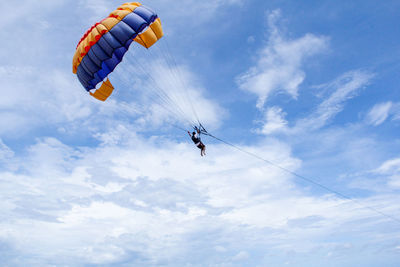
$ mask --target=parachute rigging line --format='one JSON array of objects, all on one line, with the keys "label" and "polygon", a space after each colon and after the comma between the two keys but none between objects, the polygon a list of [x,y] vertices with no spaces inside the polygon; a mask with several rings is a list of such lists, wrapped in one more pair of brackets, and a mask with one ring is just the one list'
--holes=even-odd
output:
[{"label": "parachute rigging line", "polygon": [[[178,77],[183,87],[183,88],[187,88],[184,79],[182,78],[182,74],[181,70],[178,66],[174,57],[172,53],[167,39],[165,37],[164,42],[160,42],[161,44],[159,47],[161,48],[165,42],[166,49],[163,50],[167,52],[164,54],[169,56],[171,61],[172,61],[173,66],[173,70],[175,70],[175,75]],[[182,90],[184,91],[184,95],[189,103],[194,114],[196,118],[198,123],[201,124],[200,121],[200,120],[195,108],[194,107],[192,100],[188,91],[186,90]],[[178,73],[176,73],[177,70]]]},{"label": "parachute rigging line", "polygon": [[[178,111],[168,108],[169,107],[160,103],[155,103],[157,104],[162,108],[164,109],[172,115],[175,116],[179,116],[180,114],[175,113]],[[165,122],[167,123],[173,127],[186,132],[187,130],[175,124],[170,122]],[[130,85],[122,79],[120,79],[121,83],[127,88],[131,86],[133,85]],[[159,99],[163,100],[162,98]]]},{"label": "parachute rigging line", "polygon": [[[133,66],[137,66],[141,73],[149,80],[150,84],[149,88],[151,89],[151,93],[155,95],[155,99],[159,99],[158,104],[167,110],[174,112],[170,112],[176,117],[180,117],[186,121],[190,125],[194,124],[193,123],[177,102],[176,100],[172,99],[170,95],[160,86],[155,78],[150,72],[145,69],[150,69],[150,64],[144,60],[140,60],[134,57],[126,57],[129,64]],[[131,62],[134,60],[136,62]]]},{"label": "parachute rigging line", "polygon": [[[152,93],[157,95],[157,97],[156,98],[160,100],[154,103],[156,103],[156,104],[172,115],[176,117],[181,117],[184,119],[186,118],[182,117],[182,114],[179,114],[177,110],[176,109],[172,109],[171,106],[166,99],[157,94],[155,90],[154,89]],[[167,123],[176,128],[181,130],[186,131],[186,130],[175,124],[170,122],[167,122]],[[130,85],[122,79],[120,79],[120,80],[127,89],[129,87],[133,85]],[[190,124],[191,124],[190,120],[189,123]]]},{"label": "parachute rigging line", "polygon": [[388,214],[384,213],[377,209],[370,206],[365,205],[354,199],[344,194],[332,189],[313,180],[281,166],[269,160],[263,158],[254,153],[250,152],[239,147],[231,143],[217,137],[207,132],[203,127],[202,133],[215,139],[242,152],[260,160],[268,164],[280,169],[297,177],[301,179],[317,186],[338,196],[353,202],[354,203],[365,209],[368,209],[380,215],[390,219],[400,224],[400,220],[397,218]]},{"label": "parachute rigging line", "polygon": [[[183,115],[176,112],[178,112],[178,111],[174,109],[170,108],[170,106],[165,99],[159,95],[158,95],[156,90],[151,90],[153,91],[152,93],[157,95],[158,98],[161,102],[156,102],[156,104],[172,115],[178,117]],[[120,74],[117,74],[117,76],[120,76],[118,80],[127,88],[131,87],[132,85],[130,84],[121,77]],[[166,123],[175,128],[181,130],[185,132],[187,132],[187,130],[181,127],[174,123],[170,122],[166,122]],[[190,125],[194,124],[192,122],[188,121],[189,125]],[[166,102],[168,104],[164,105]],[[181,118],[185,119],[184,117]],[[164,102],[164,104],[163,104],[162,102]]]},{"label": "parachute rigging line", "polygon": [[[155,101],[154,103],[162,108],[170,114],[175,117],[184,119],[191,126],[192,122],[186,118],[185,114],[177,108],[172,108],[174,105],[173,101],[166,94],[165,98],[161,93],[166,93],[161,89],[160,89],[154,80],[146,71],[140,64],[134,64],[130,61],[129,56],[123,59],[125,60],[129,63],[127,67],[131,68],[133,64],[134,65],[140,68],[135,68],[141,71],[143,75],[147,76],[149,81],[154,83],[154,87],[148,86],[153,90],[148,90],[150,97],[154,97]],[[118,80],[123,84],[125,88],[129,88],[133,86],[132,85],[123,74],[122,72],[118,72],[114,75],[118,76]],[[172,123],[168,123],[172,126],[181,130],[185,130]],[[158,88],[158,90],[155,89]]]},{"label": "parachute rigging line", "polygon": [[[164,64],[168,67],[168,71],[163,72],[169,76],[170,80],[165,81],[170,85],[165,88],[169,88],[172,90],[168,90],[168,92],[171,96],[178,107],[185,113],[185,109],[183,108],[185,105],[181,106],[179,105],[180,101],[181,103],[185,103],[186,102],[184,98],[182,98],[183,92],[185,92],[185,87],[180,87],[179,84],[179,80],[176,75],[175,73],[175,69],[171,67],[168,61],[167,55],[161,51],[159,43],[152,52],[151,50],[148,54],[153,55],[157,50],[160,56],[156,57],[159,59],[162,59]],[[178,92],[174,91],[178,88]]]},{"label": "parachute rigging line", "polygon": [[[171,67],[168,61],[166,53],[162,52],[159,42],[153,46],[153,49],[147,49],[146,54],[143,54],[144,58],[138,57],[125,57],[131,65],[137,66],[140,70],[148,79],[154,85],[152,89],[157,96],[166,100],[163,102],[168,102],[170,106],[178,110],[182,118],[186,120],[190,126],[196,125],[190,118],[180,102],[185,103],[189,102],[191,106],[193,106],[191,102],[182,98],[180,100],[178,96],[182,97],[186,92],[185,88],[179,86],[179,75],[176,75],[176,69]],[[169,76],[169,79],[164,79],[163,82],[167,84],[160,85],[161,81],[154,76],[161,70],[156,68],[160,65],[154,64],[155,60],[159,60],[163,63],[168,67],[168,71],[163,72],[164,74]],[[153,63],[145,59],[147,58],[151,58]],[[174,90],[176,89],[180,90],[177,92]],[[135,63],[130,62],[135,60]],[[167,90],[168,87],[172,90]]]},{"label": "parachute rigging line", "polygon": [[[162,59],[162,63],[164,63],[169,70],[163,73],[169,76],[171,80],[166,81],[170,84],[170,88],[175,88],[179,90],[176,93],[175,90],[169,90],[169,93],[174,100],[175,104],[181,108],[178,103],[180,99],[183,103],[189,103],[189,107],[192,113],[195,117],[198,123],[191,122],[189,125],[193,127],[201,122],[195,109],[192,101],[189,95],[188,88],[183,78],[181,70],[178,66],[174,57],[172,54],[168,44],[167,38],[163,38],[154,46],[153,50],[149,50],[148,54],[152,56],[153,58]],[[154,56],[155,53],[158,53],[157,57]],[[152,76],[150,72],[148,76]]]}]

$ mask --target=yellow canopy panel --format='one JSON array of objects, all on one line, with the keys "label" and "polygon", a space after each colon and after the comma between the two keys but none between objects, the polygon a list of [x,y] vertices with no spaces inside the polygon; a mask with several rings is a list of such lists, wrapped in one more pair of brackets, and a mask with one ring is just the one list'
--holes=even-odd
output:
[{"label": "yellow canopy panel", "polygon": [[113,92],[114,88],[108,78],[106,81],[104,81],[100,88],[95,91],[94,93],[90,92],[90,96],[91,95],[95,98],[101,101],[105,101],[111,94]]}]

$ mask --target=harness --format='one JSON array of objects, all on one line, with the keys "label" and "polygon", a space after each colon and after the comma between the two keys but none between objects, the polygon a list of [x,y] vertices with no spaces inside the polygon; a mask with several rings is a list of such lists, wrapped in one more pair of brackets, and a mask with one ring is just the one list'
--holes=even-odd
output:
[{"label": "harness", "polygon": [[210,136],[208,135],[210,135],[201,123],[200,122],[198,126],[193,126],[194,130],[198,133],[200,134],[198,135],[202,134]]}]

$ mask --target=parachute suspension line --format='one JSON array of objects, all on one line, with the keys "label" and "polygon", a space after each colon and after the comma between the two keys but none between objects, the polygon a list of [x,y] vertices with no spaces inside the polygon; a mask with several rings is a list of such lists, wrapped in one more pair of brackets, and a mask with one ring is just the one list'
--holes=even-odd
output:
[{"label": "parachute suspension line", "polygon": [[[162,52],[160,48],[160,44],[161,40],[155,46],[153,50],[148,53],[153,54],[154,54],[157,50],[159,55],[157,58],[161,59],[164,61],[161,63],[165,63],[168,68],[168,71],[162,72],[167,75],[168,75],[169,79],[168,78],[166,82],[169,84],[169,88],[173,90],[169,90],[170,95],[174,98],[177,103],[179,103],[182,98],[180,98],[181,94],[175,90],[172,89],[178,89],[178,81],[172,70],[169,66],[167,61],[165,53]],[[180,102],[183,103],[185,102]]]},{"label": "parachute suspension line", "polygon": [[162,100],[164,100],[169,109],[174,111],[176,118],[180,118],[184,120],[190,125],[193,123],[175,100],[171,98],[171,96],[162,88],[151,74],[149,74],[141,65],[141,68],[147,76],[147,77],[153,85],[152,90],[155,95]]},{"label": "parachute suspension line", "polygon": [[175,109],[172,108],[173,104],[171,102],[168,98],[166,98],[156,90],[149,90],[150,93],[154,95],[153,96],[155,99],[157,104],[169,112],[175,117],[180,118],[184,118],[180,112],[179,114],[179,110]]},{"label": "parachute suspension line", "polygon": [[[137,65],[141,68],[142,72],[146,75],[149,80],[153,82],[153,84],[155,87],[154,89],[157,93],[162,93],[165,98],[170,102],[170,105],[175,106],[177,107],[184,117],[186,117],[182,109],[177,102],[177,101],[171,98],[172,96],[165,91],[162,86],[160,86],[156,79],[155,79],[151,73],[145,69],[150,69],[151,71],[151,65],[144,60],[141,60],[137,59]],[[147,50],[148,55],[152,55],[151,50]],[[158,92],[157,91],[156,89],[158,89]]]},{"label": "parachute suspension line", "polygon": [[[177,113],[177,111],[171,108],[170,109],[171,105],[166,101],[168,100],[164,99],[161,95],[160,96],[156,90],[152,90],[152,93],[156,95],[160,102],[157,102],[157,103],[160,107],[164,109],[168,112],[173,116],[178,117],[178,118],[182,116],[181,114]],[[122,77],[118,72],[117,76],[119,76],[119,78],[118,80],[127,88],[128,88],[133,85],[129,84],[124,78],[126,77]],[[169,124],[173,127],[186,132],[187,130],[179,126],[174,123],[166,121],[168,122],[165,122]],[[189,124],[191,125],[191,123],[189,120]],[[129,66],[130,68],[133,66]],[[160,103],[163,102],[164,104]]]},{"label": "parachute suspension line", "polygon": [[[169,70],[163,73],[167,75],[171,78],[166,80],[166,83],[168,83],[169,87],[162,86],[158,86],[168,97],[172,99],[172,101],[177,108],[183,113],[185,118],[191,122],[189,123],[192,127],[196,124],[185,111],[185,105],[181,106],[180,103],[191,103],[183,98],[182,97],[186,91],[183,87],[179,91],[179,76],[175,74],[174,70],[168,62],[167,53],[163,52],[160,48],[160,41],[152,47],[153,48],[148,50],[148,54],[152,57],[158,59],[162,59],[167,66]],[[156,79],[152,77],[150,72],[149,75],[156,83]],[[163,88],[170,88],[167,93]],[[156,56],[153,54],[157,52],[157,50],[159,55]],[[150,65],[146,62],[145,64]],[[181,101],[178,100],[181,99]]]},{"label": "parachute suspension line", "polygon": [[[149,91],[156,95],[159,99],[159,100],[163,101],[164,104],[169,107],[172,107],[173,103],[173,102],[167,95],[163,94],[163,91],[161,90],[156,82],[152,76],[150,76],[150,75],[140,63],[136,63],[138,64],[135,64],[142,73],[143,74],[144,74],[149,81],[151,85],[149,86],[151,90]],[[155,89],[159,88],[158,89],[158,90]]]},{"label": "parachute suspension line", "polygon": [[[186,96],[186,100],[190,105],[191,109],[197,120],[198,124],[201,124],[200,121],[199,117],[194,106],[188,90],[185,90],[187,87],[182,75],[181,69],[178,66],[174,57],[172,53],[167,39],[166,40],[166,37],[164,42],[161,42],[160,49],[163,45],[164,47],[165,52],[166,51],[165,55],[169,56],[171,62],[172,62],[174,73],[179,79],[183,88],[185,98]],[[165,41],[165,46],[164,44]],[[167,61],[168,63],[168,58]]]},{"label": "parachute suspension line", "polygon": [[[122,79],[121,79],[124,84],[126,87],[130,87],[132,85],[128,84],[128,81],[125,81],[123,77]],[[167,100],[163,98],[160,96],[160,100],[167,104],[168,104]]]},{"label": "parachute suspension line", "polygon": [[[175,116],[180,116],[180,114],[177,114],[176,111],[173,110],[168,108],[168,105],[164,105],[160,103],[156,103],[170,113]],[[132,85],[128,84],[128,82],[124,81],[124,79],[123,78],[119,79],[127,89],[128,88]],[[160,98],[160,100],[165,101],[164,99]]]},{"label": "parachute suspension line", "polygon": [[[154,94],[157,96],[156,99],[161,102],[156,103],[169,112],[173,115],[177,117],[182,117],[182,115],[180,114],[175,110],[171,108],[172,106],[171,102],[167,99],[163,97],[160,95],[159,94],[157,90],[149,90],[149,92]],[[119,80],[123,83],[125,87],[130,88],[128,87],[133,86],[128,82],[130,81],[126,81],[125,77],[122,77],[120,73],[116,74],[121,77],[120,78]],[[129,61],[130,66],[127,67],[132,68],[132,62],[131,64]]]},{"label": "parachute suspension line", "polygon": [[[162,80],[168,84],[167,86],[158,86],[162,88],[161,89],[165,88],[169,88],[169,90],[163,90],[172,100],[179,109],[184,113],[186,117],[190,117],[186,114],[184,107],[179,103],[185,103],[180,101],[179,97],[180,93],[175,90],[180,88],[176,86],[178,85],[176,78],[176,77],[173,76],[171,71],[169,67],[168,71],[162,72],[170,77],[168,78],[170,79]],[[149,50],[149,52],[148,52],[151,57],[159,59],[163,59],[165,62],[165,55],[161,52],[159,48],[157,49],[159,46],[158,42],[154,47],[153,49]],[[156,50],[157,51],[158,51],[160,55],[154,55]],[[157,71],[155,68],[158,66],[154,66],[154,69]]]},{"label": "parachute suspension line", "polygon": [[162,48],[166,45],[163,45],[164,41],[161,41],[160,39],[160,43],[157,47],[158,50],[164,61],[164,62],[168,68],[169,71],[168,72],[169,76],[173,79],[175,83],[175,87],[177,88],[181,87],[179,91],[181,92],[176,95],[180,96],[180,99],[183,100],[183,103],[188,103],[188,100],[184,98],[184,94],[186,90],[185,91],[185,86],[184,86],[179,78],[179,75],[177,75],[176,70],[177,69],[173,68],[170,62],[170,56],[165,49]]},{"label": "parachute suspension line", "polygon": [[266,163],[284,171],[312,184],[332,193],[344,199],[346,199],[356,204],[362,208],[367,209],[376,213],[382,216],[390,219],[400,224],[400,219],[388,214],[384,213],[377,209],[370,206],[365,205],[358,201],[346,195],[321,184],[311,179],[292,171],[273,162],[269,160],[263,158],[254,153],[250,152],[239,147],[233,144],[223,140],[205,131],[203,134],[211,137],[221,142],[255,158],[256,158]]},{"label": "parachute suspension line", "polygon": [[186,88],[182,83],[180,79],[180,76],[176,74],[176,69],[172,67],[171,63],[170,65],[169,57],[168,53],[165,52],[165,49],[161,49],[166,45],[163,45],[164,41],[160,42],[159,46],[157,48],[159,52],[162,56],[164,62],[168,68],[170,77],[175,81],[174,88],[178,89],[176,90],[175,91],[180,100],[184,105],[185,111],[189,113],[189,114],[192,113],[191,118],[192,122],[191,126],[195,125],[197,123],[194,123],[193,118],[193,110],[190,110],[190,107],[191,103],[184,97],[187,89]]},{"label": "parachute suspension line", "polygon": [[[180,116],[174,110],[167,108],[167,106],[160,104],[162,103],[157,103],[157,104],[168,112],[172,115],[175,116]],[[179,126],[174,123],[170,122],[165,122],[167,123],[174,127],[178,129],[186,132],[187,130]],[[132,85],[130,85],[122,79],[119,79],[126,88],[130,88],[128,87]],[[125,112],[124,112],[125,114],[127,113]]]},{"label": "parachute suspension line", "polygon": [[[186,115],[182,110],[177,104],[176,101],[172,100],[168,94],[159,86],[156,80],[146,69],[143,65],[147,65],[146,64],[142,59],[140,62],[138,58],[135,62],[131,62],[131,58],[136,60],[136,57],[125,57],[130,65],[133,66],[137,67],[153,86],[150,85],[151,92],[155,95],[157,100],[158,98],[163,103],[157,103],[161,106],[167,110],[169,110],[172,114],[178,118],[181,118],[191,125],[192,125],[192,122],[188,119]],[[176,105],[176,109],[171,108]]]}]

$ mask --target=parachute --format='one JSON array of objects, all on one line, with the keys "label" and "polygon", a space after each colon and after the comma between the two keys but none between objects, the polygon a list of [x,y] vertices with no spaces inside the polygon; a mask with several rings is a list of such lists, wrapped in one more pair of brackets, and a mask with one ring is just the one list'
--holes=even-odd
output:
[{"label": "parachute", "polygon": [[[198,115],[190,98],[190,89],[185,83],[185,77],[181,67],[177,64],[166,39],[161,24],[161,20],[153,10],[137,2],[130,2],[121,5],[107,17],[94,25],[83,35],[78,44],[72,62],[72,70],[84,88],[95,98],[101,101],[106,101],[115,89],[110,80],[110,76],[118,87],[123,83],[123,87],[137,90],[135,95],[145,97],[151,100],[151,105],[158,105],[166,111],[164,122],[168,121],[170,125],[183,130],[177,123],[193,128],[201,125]],[[143,109],[149,110],[155,107],[145,104]],[[126,61],[122,65],[117,67],[123,60]]]},{"label": "parachute", "polygon": [[[137,2],[129,2],[121,5],[106,18],[92,26],[83,36],[77,45],[73,60],[73,73],[76,74],[83,87],[94,97],[99,100],[104,101],[110,96],[113,91],[114,87],[107,77],[117,66],[122,60],[125,54],[128,50],[132,42],[136,42],[146,48],[149,48],[164,36],[160,20],[155,12],[149,8]],[[91,92],[99,83],[100,87],[95,92]]]}]

